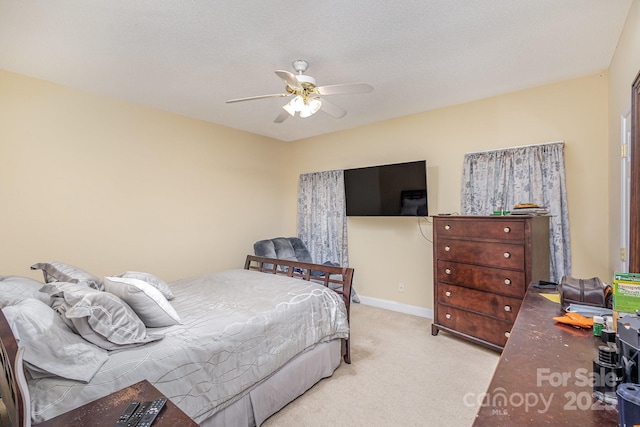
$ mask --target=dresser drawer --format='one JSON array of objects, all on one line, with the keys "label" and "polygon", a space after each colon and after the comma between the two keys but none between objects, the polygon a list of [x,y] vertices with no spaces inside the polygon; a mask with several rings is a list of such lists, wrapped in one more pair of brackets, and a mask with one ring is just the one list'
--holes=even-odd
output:
[{"label": "dresser drawer", "polygon": [[513,323],[489,318],[482,315],[442,305],[438,311],[437,322],[442,326],[456,331],[469,336],[481,339],[502,347],[506,344],[512,325]]},{"label": "dresser drawer", "polygon": [[[438,303],[474,311],[511,322],[514,322],[521,305],[521,299],[503,296],[468,288],[440,283],[439,282],[437,292],[437,299]],[[438,310],[445,309],[444,307]]]},{"label": "dresser drawer", "polygon": [[453,217],[451,218],[438,218],[435,225],[436,231],[441,238],[452,237],[459,237],[467,239],[473,239],[477,238],[484,239],[512,241],[523,241],[525,237],[525,226],[524,221],[510,221],[495,219],[490,219],[482,221],[476,220],[466,220]]},{"label": "dresser drawer", "polygon": [[445,282],[497,293],[523,298],[526,292],[525,271],[508,270],[489,267],[484,267],[449,261],[437,260],[437,275],[436,280],[439,282]]},{"label": "dresser drawer", "polygon": [[457,261],[472,264],[476,264],[518,270],[524,270],[525,266],[524,263],[525,247],[521,244],[496,243],[447,239],[439,239],[436,254],[439,260]]}]

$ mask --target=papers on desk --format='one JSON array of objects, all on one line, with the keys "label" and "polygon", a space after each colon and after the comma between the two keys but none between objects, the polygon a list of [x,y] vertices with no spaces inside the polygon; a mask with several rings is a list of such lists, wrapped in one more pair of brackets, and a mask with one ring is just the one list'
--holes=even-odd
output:
[{"label": "papers on desk", "polygon": [[612,309],[603,308],[577,304],[570,304],[566,311],[569,312],[573,312],[578,313],[586,317],[601,316],[612,316]]},{"label": "papers on desk", "polygon": [[552,302],[560,304],[560,294],[558,293],[541,293],[540,295],[545,298]]}]

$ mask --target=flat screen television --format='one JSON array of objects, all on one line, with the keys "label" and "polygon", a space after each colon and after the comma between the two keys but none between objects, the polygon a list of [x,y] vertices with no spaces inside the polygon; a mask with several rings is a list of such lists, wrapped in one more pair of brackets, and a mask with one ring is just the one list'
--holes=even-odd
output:
[{"label": "flat screen television", "polygon": [[426,160],[418,161],[350,169],[344,170],[344,179],[347,216],[428,216]]}]

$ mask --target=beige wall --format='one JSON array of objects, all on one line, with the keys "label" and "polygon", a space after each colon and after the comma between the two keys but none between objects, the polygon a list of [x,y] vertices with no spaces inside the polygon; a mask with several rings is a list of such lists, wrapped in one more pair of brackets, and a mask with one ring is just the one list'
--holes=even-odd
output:
[{"label": "beige wall", "polygon": [[[565,146],[574,275],[582,277],[609,277],[610,232],[616,220],[609,220],[610,192],[608,167],[613,145],[607,143],[620,119],[609,127],[608,105],[619,96],[613,91],[620,69],[639,68],[633,64],[612,67],[610,84],[606,73],[598,74],[291,143],[285,143],[148,108],[82,92],[19,75],[0,71],[0,158],[1,234],[5,243],[0,250],[1,274],[30,274],[26,270],[34,261],[57,260],[73,263],[101,276],[127,269],[149,270],[169,280],[199,273],[237,266],[255,240],[276,235],[295,234],[297,181],[299,173],[423,159],[428,161],[429,200],[431,213],[460,211],[461,163],[466,152],[564,140]],[[355,284],[361,295],[429,308],[433,306],[431,223],[409,218],[349,218],[350,263],[356,269]],[[638,53],[637,34],[629,34],[628,23],[619,50],[628,36],[628,49]],[[632,25],[638,26],[638,7],[634,2]],[[405,284],[405,294],[396,292],[399,281]]]},{"label": "beige wall", "polygon": [[[573,272],[578,277],[608,276],[608,241],[607,126],[607,74],[602,73],[474,102],[383,122],[352,130],[294,142],[294,165],[289,182],[291,212],[295,211],[295,178],[299,173],[423,159],[428,161],[429,208],[431,213],[459,212],[463,155],[468,152],[564,140],[571,231]],[[348,218],[350,265],[355,268],[355,286],[361,295],[429,308],[433,306],[431,223],[410,218]],[[406,286],[404,294],[396,291],[400,281]],[[295,231],[295,218],[290,218],[291,229]]]},{"label": "beige wall", "polygon": [[621,138],[621,124],[622,118],[630,113],[631,103],[631,84],[640,71],[640,1],[635,0],[632,5],[609,70],[609,190],[610,198],[609,202],[610,218],[609,226],[610,242],[610,273],[620,268],[620,248],[626,247],[626,243],[622,243],[620,238],[621,220],[620,216],[621,198],[620,150]]},{"label": "beige wall", "polygon": [[288,164],[289,144],[149,108],[86,93],[22,76],[0,71],[0,206],[0,274],[18,274],[41,278],[37,272],[30,273],[29,266],[36,262],[56,260],[74,264],[98,275],[116,274],[124,270],[148,271],[170,280],[231,267],[240,267],[255,240],[284,232],[288,226],[280,211],[285,200],[283,166]]}]

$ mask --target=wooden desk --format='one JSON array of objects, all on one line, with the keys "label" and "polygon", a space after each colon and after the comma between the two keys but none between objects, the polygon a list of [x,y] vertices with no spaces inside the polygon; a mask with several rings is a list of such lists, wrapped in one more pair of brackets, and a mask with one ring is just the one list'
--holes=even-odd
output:
[{"label": "wooden desk", "polygon": [[599,337],[594,337],[591,329],[583,330],[556,323],[552,318],[561,314],[559,304],[550,301],[540,295],[538,289],[530,286],[486,394],[474,422],[474,427],[491,426],[572,426],[618,426],[618,413],[615,406],[602,403],[592,397],[592,384],[593,360],[598,357],[598,345],[602,343]]},{"label": "wooden desk", "polygon": [[[164,395],[151,384],[145,380],[92,402],[37,425],[37,427],[70,427],[77,426],[106,427],[113,427],[118,418],[132,401],[151,401]],[[174,404],[169,399],[153,423],[153,427],[199,427],[196,423]]]}]

